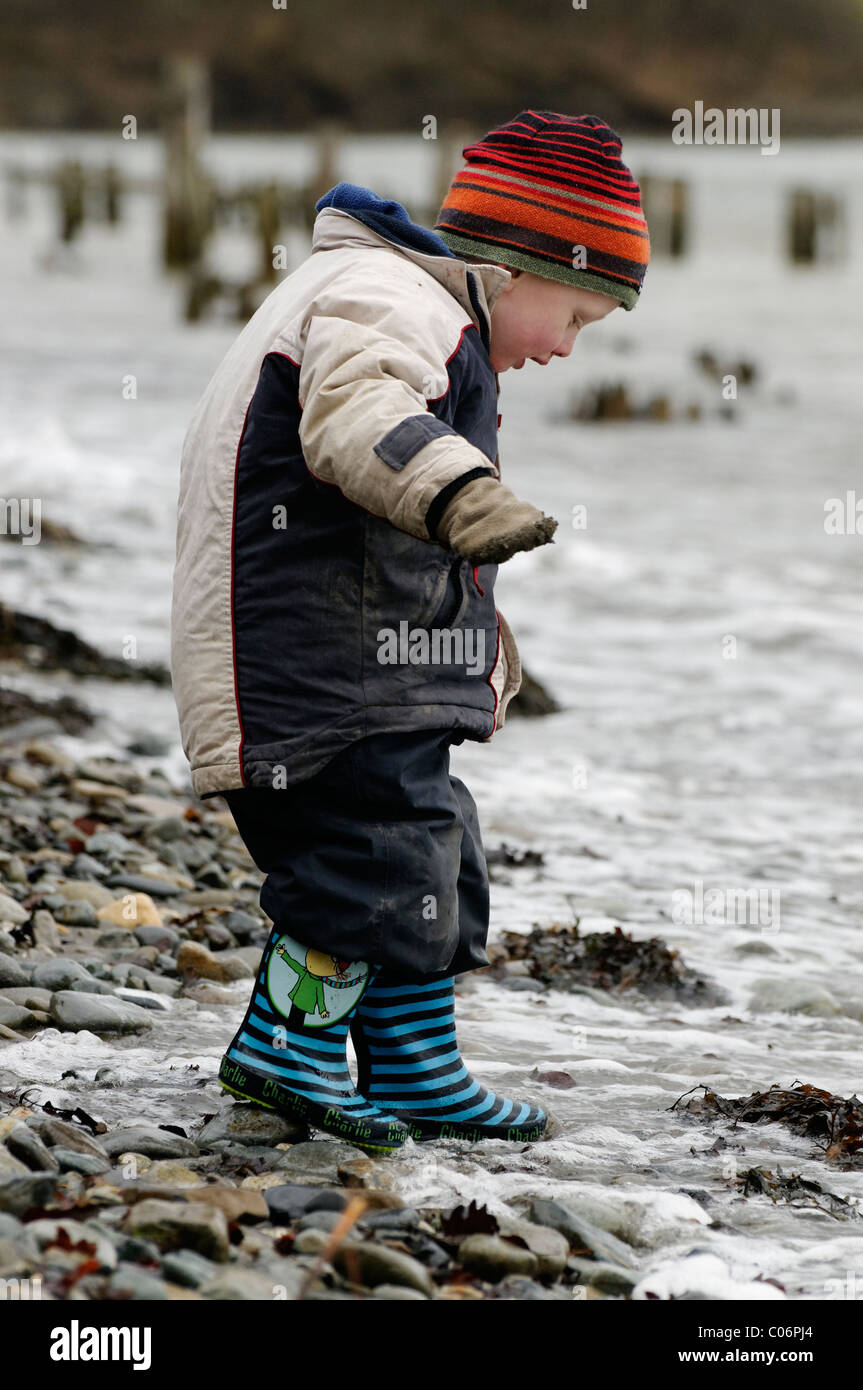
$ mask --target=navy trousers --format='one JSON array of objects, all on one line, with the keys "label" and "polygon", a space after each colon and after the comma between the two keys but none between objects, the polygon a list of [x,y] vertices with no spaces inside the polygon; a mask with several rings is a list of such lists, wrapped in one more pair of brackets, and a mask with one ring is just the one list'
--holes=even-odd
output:
[{"label": "navy trousers", "polygon": [[449,745],[460,740],[449,729],[419,732],[375,734],[353,742],[312,778],[285,788],[249,787],[223,792],[248,851],[266,879],[260,892],[260,905],[277,926],[303,944],[348,961],[364,960],[407,980],[443,978],[489,965],[485,949],[489,920],[488,876],[475,803],[464,784],[449,773]]}]

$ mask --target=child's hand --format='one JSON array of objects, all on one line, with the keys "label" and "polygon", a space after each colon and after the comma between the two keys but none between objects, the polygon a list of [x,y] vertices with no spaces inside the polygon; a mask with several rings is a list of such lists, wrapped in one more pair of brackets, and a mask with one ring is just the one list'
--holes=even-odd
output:
[{"label": "child's hand", "polygon": [[437,538],[442,543],[475,564],[503,562],[519,551],[527,551],[551,541],[558,522],[517,497],[511,490],[494,477],[479,477],[466,484],[446,507],[436,527]]}]

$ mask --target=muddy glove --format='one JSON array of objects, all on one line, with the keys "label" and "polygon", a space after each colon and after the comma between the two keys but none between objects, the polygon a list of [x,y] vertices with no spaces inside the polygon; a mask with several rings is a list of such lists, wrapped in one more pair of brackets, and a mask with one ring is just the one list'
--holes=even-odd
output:
[{"label": "muddy glove", "polygon": [[455,551],[474,564],[501,563],[520,551],[527,551],[551,541],[558,522],[517,497],[510,489],[495,478],[484,476],[475,479],[463,486],[445,508],[436,527],[436,536],[440,543]]}]

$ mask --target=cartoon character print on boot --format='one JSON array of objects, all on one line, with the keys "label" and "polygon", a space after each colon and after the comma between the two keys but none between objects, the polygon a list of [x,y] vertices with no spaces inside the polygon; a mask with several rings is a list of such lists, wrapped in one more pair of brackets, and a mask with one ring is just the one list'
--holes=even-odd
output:
[{"label": "cartoon character print on boot", "polygon": [[287,1018],[293,1009],[305,1014],[304,1027],[328,1027],[336,1023],[352,1010],[364,991],[369,978],[369,965],[363,962],[346,962],[314,948],[307,948],[285,934],[277,941],[269,961],[267,983],[270,998],[275,1008]]}]

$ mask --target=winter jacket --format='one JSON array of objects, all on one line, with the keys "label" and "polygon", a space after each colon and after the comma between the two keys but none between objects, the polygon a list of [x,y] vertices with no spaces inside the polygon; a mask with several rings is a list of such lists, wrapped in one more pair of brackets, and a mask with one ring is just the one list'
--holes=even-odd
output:
[{"label": "winter jacket", "polygon": [[182,451],[171,635],[172,676],[182,739],[195,792],[202,797],[242,786],[282,786],[311,777],[350,742],[372,733],[445,728],[457,737],[486,741],[503,722],[506,705],[521,683],[516,643],[494,605],[495,565],[473,566],[436,540],[435,524],[457,490],[479,475],[497,476],[498,383],[488,353],[491,308],[510,276],[506,269],[459,260],[433,233],[412,223],[404,208],[354,184],[339,184],[319,201],[310,256],[269,295],[228,351],[196,408]]}]

